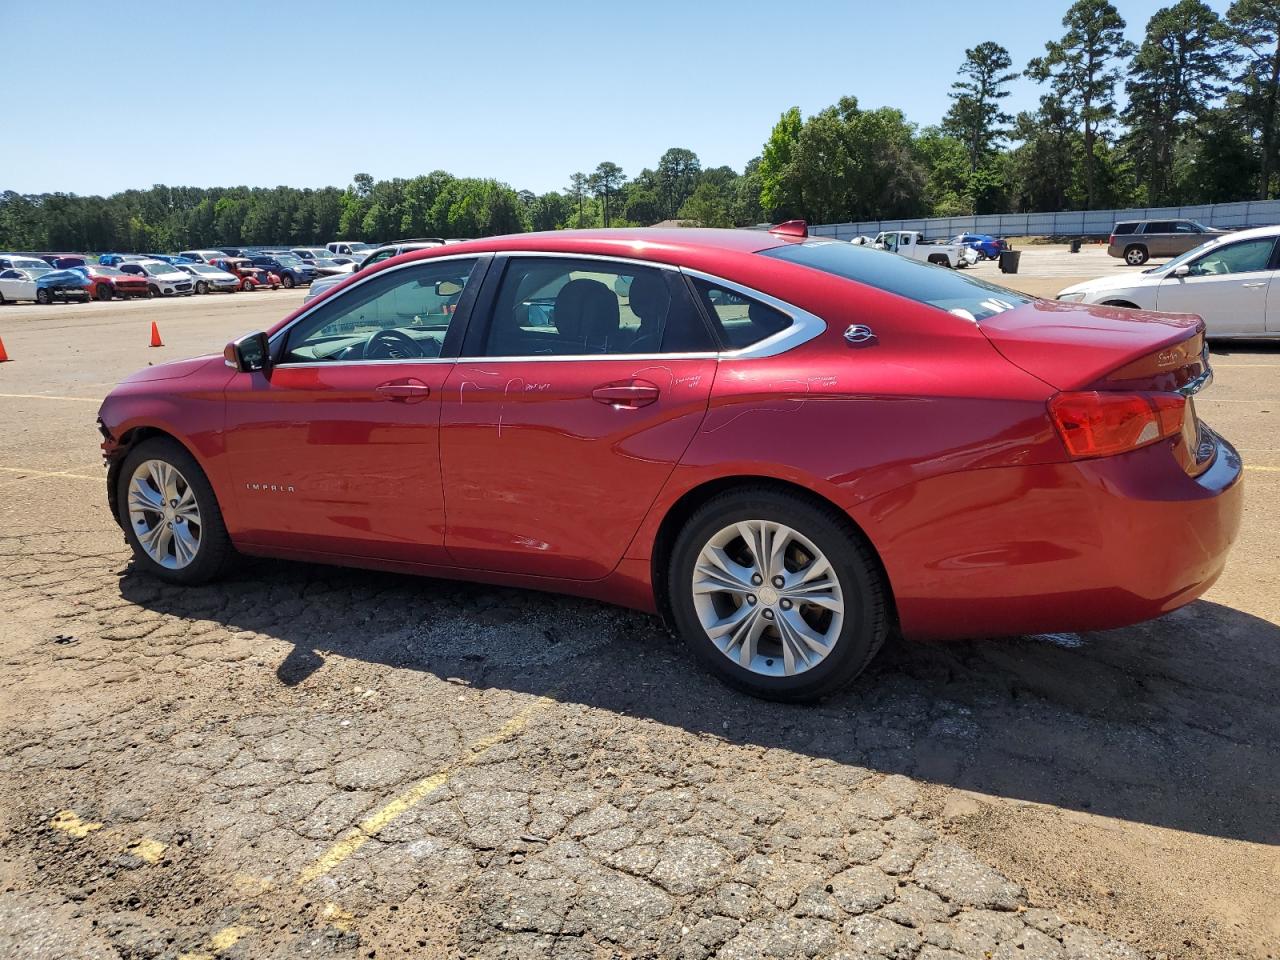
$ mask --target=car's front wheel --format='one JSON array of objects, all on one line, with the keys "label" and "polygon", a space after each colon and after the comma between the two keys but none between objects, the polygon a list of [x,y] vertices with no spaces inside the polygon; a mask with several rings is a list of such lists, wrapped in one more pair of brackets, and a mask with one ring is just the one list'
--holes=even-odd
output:
[{"label": "car's front wheel", "polygon": [[208,285],[203,281],[198,281],[195,285],[195,293],[201,295],[208,294]]},{"label": "car's front wheel", "polygon": [[728,683],[756,696],[783,701],[810,701],[834,693],[864,670],[884,641],[889,627],[888,588],[873,553],[841,512],[795,495],[765,487],[749,487],[715,496],[692,515],[676,539],[669,567],[668,589],[676,626],[697,657]]},{"label": "car's front wheel", "polygon": [[113,293],[112,288],[106,284],[100,284],[95,287],[95,298],[99,301],[111,301]]},{"label": "car's front wheel", "polygon": [[48,305],[52,303],[52,297],[49,291],[45,289],[38,289],[36,293],[36,303],[43,305]]},{"label": "car's front wheel", "polygon": [[295,282],[293,276],[286,273],[282,279],[283,286],[287,289],[293,289]]},{"label": "car's front wheel", "polygon": [[180,584],[195,584],[208,581],[220,574],[234,554],[215,495],[202,469],[189,452],[173,439],[158,437],[142,441],[127,454],[118,475],[117,504],[121,526],[141,568],[160,579]]}]

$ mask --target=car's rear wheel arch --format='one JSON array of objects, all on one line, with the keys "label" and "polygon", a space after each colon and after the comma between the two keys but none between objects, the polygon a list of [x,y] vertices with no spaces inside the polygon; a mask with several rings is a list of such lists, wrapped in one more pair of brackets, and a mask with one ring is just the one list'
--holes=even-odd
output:
[{"label": "car's rear wheel arch", "polygon": [[674,624],[668,585],[668,574],[675,542],[681,531],[698,509],[714,498],[727,493],[752,490],[762,490],[790,495],[807,501],[817,507],[833,511],[839,515],[848,535],[862,544],[874,561],[884,584],[888,586],[887,604],[890,623],[896,626],[897,616],[891,581],[882,559],[872,540],[848,514],[830,499],[803,485],[774,477],[751,475],[739,475],[707,481],[685,492],[671,505],[659,526],[651,553],[651,579],[656,609],[668,627]]},{"label": "car's rear wheel arch", "polygon": [[1127,300],[1119,299],[1114,299],[1110,300],[1104,301],[1099,305],[1107,306],[1129,308],[1134,309],[1141,309],[1137,304]]}]

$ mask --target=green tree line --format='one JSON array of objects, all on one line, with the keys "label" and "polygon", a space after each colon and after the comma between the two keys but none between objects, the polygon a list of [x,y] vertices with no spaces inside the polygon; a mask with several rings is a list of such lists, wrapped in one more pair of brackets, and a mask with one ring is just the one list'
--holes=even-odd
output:
[{"label": "green tree line", "polygon": [[[814,222],[1221,202],[1276,197],[1280,179],[1280,0],[1235,0],[1222,17],[1200,0],[1179,0],[1154,12],[1138,45],[1125,40],[1126,24],[1110,0],[1074,0],[1062,20],[1062,35],[1045,43],[1044,52],[1020,67],[995,40],[967,49],[950,92],[951,105],[940,124],[919,128],[895,108],[863,109],[852,95],[806,118],[796,106],[781,115],[756,157],[740,172],[726,166],[704,168],[694,151],[675,146],[632,177],[611,160],[571,175],[565,189],[538,194],[491,179],[456,177],[442,170],[409,179],[377,180],[362,172],[345,188],[154,187],[109,196],[0,193],[0,249],[155,251],[226,244],[324,243],[335,238],[371,241],[424,236],[471,237],[531,230],[651,224],[673,220],[710,226],[740,226],[799,217]],[[1002,109],[1011,84],[1022,75],[1040,86],[1037,108],[1013,115]]]}]

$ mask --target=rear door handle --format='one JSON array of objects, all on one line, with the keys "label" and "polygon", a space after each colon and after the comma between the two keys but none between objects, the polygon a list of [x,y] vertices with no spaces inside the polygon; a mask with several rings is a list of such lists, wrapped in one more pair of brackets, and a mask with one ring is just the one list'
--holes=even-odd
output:
[{"label": "rear door handle", "polygon": [[430,387],[421,381],[413,378],[408,378],[403,380],[389,381],[376,387],[375,392],[379,397],[391,400],[406,401],[421,400],[427,398],[430,394]]},{"label": "rear door handle", "polygon": [[660,396],[659,388],[651,382],[640,380],[632,380],[600,385],[592,391],[592,398],[598,402],[618,407],[641,407],[655,402]]}]

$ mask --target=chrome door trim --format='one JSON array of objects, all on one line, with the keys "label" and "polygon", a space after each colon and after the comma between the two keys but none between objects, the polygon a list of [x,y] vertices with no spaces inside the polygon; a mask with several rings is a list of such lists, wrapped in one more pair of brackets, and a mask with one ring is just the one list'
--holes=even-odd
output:
[{"label": "chrome door trim", "polygon": [[[336,361],[279,364],[279,368],[296,369],[382,364],[483,363],[504,363],[538,361],[590,361],[613,360],[640,362],[710,359],[758,359],[776,356],[814,339],[826,331],[827,325],[823,319],[801,308],[755,289],[714,275],[667,263],[603,254],[597,254],[520,250],[465,252],[417,259],[387,269],[391,272],[446,260],[477,259],[487,256],[518,258],[550,258],[601,261],[677,272],[712,283],[768,305],[791,318],[792,325],[750,346],[734,350],[674,353],[553,355],[545,354],[500,357],[478,356],[462,356],[455,358],[424,358]],[[271,336],[269,342],[273,350],[293,326],[307,318],[319,306],[330,302],[330,297],[315,303]],[[345,288],[344,294],[388,270],[378,270]]]}]

